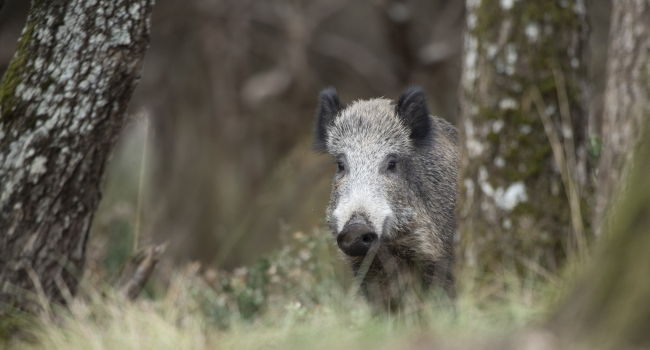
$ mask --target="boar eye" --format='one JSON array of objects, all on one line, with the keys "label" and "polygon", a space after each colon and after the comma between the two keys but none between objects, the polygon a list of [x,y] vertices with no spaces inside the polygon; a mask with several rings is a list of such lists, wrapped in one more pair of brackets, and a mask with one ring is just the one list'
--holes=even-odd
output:
[{"label": "boar eye", "polygon": [[344,161],[338,160],[337,163],[337,170],[338,172],[342,172],[345,171],[345,166],[343,162]]},{"label": "boar eye", "polygon": [[387,170],[390,171],[395,171],[396,167],[396,160],[389,160],[387,164]]}]

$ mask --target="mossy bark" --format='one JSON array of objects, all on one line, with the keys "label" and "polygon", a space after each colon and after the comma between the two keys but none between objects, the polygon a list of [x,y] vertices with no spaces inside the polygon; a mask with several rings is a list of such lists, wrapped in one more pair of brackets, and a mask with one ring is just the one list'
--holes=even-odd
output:
[{"label": "mossy bark", "polygon": [[84,262],[86,241],[92,216],[100,198],[100,183],[106,160],[116,137],[122,128],[127,105],[139,75],[142,59],[148,44],[149,22],[153,0],[120,0],[103,2],[91,0],[56,0],[52,1],[33,1],[17,50],[0,83],[0,315],[13,308],[34,310],[36,297],[63,303],[67,294],[74,294]]},{"label": "mossy bark", "polygon": [[582,215],[589,200],[588,180],[589,169],[586,149],[587,125],[585,86],[586,68],[583,57],[587,28],[584,1],[551,1],[541,0],[519,1],[478,0],[468,2],[467,28],[461,94],[461,112],[460,127],[463,149],[461,176],[461,203],[459,210],[461,259],[485,273],[496,268],[520,268],[534,266],[547,270],[557,269],[580,242],[584,246],[585,224]]}]

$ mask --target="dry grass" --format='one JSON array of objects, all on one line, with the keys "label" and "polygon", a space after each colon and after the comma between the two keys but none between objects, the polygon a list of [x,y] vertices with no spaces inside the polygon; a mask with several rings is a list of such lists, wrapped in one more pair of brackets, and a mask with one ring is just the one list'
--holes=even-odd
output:
[{"label": "dry grass", "polygon": [[348,296],[348,288],[335,269],[324,263],[335,260],[324,235],[316,233],[312,235],[296,234],[286,248],[255,265],[229,273],[213,271],[199,271],[195,266],[176,272],[168,286],[153,297],[130,302],[108,287],[85,286],[82,295],[75,300],[68,310],[60,310],[56,319],[42,316],[36,326],[30,328],[28,340],[15,338],[9,347],[19,349],[210,349],[218,348],[273,349],[335,348],[356,349],[361,347],[398,348],[411,347],[423,342],[452,342],[469,337],[473,339],[490,339],[543,319],[547,308],[557,294],[548,291],[558,289],[558,285],[520,279],[514,274],[505,273],[488,281],[477,278],[467,271],[462,275],[459,294],[454,308],[441,306],[433,302],[422,305],[413,314],[375,316],[362,299]]}]

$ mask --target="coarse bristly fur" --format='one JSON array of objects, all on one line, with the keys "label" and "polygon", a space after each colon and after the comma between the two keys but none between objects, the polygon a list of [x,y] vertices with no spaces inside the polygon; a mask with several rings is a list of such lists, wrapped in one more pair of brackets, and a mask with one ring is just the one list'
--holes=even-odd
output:
[{"label": "coarse bristly fur", "polygon": [[357,278],[362,278],[361,288],[367,299],[380,308],[395,310],[402,306],[406,298],[437,288],[454,297],[454,284],[452,271],[454,234],[456,229],[455,210],[457,191],[457,166],[458,158],[456,129],[443,119],[429,115],[423,91],[417,88],[407,89],[396,102],[382,98],[356,101],[345,107],[341,104],[335,90],[331,88],[321,92],[316,118],[315,135],[315,149],[334,155],[338,169],[333,180],[330,202],[327,211],[327,220],[334,235],[339,234],[352,217],[362,217],[379,237],[376,246],[365,257],[372,260],[367,270],[361,268],[364,257],[347,257]]}]

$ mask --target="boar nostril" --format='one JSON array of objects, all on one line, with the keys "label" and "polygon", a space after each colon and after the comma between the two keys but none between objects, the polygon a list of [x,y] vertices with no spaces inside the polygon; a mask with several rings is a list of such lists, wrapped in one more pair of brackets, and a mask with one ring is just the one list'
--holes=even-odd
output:
[{"label": "boar nostril", "polygon": [[372,232],[370,227],[364,223],[354,222],[353,223],[346,225],[342,231],[337,236],[337,243],[343,252],[351,256],[362,256],[366,254],[374,242],[378,240],[378,237],[376,233]]},{"label": "boar nostril", "polygon": [[370,233],[365,233],[362,237],[362,241],[367,244],[370,244],[376,240],[377,236],[375,233],[369,232]]}]

